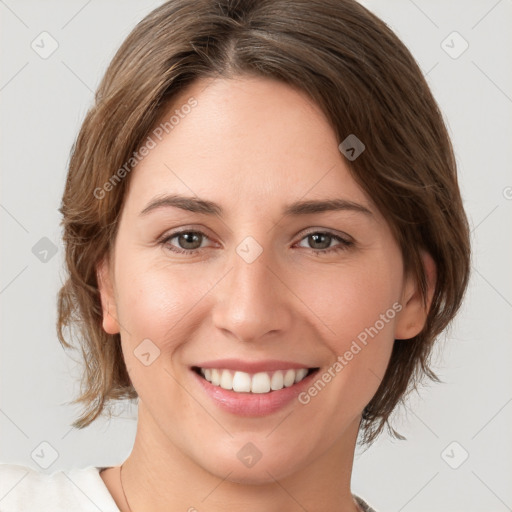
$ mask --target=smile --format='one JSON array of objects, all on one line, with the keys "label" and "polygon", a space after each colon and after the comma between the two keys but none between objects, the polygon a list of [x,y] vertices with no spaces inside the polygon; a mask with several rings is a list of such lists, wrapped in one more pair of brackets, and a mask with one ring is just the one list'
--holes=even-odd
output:
[{"label": "smile", "polygon": [[226,369],[208,368],[193,367],[195,371],[214,386],[219,387],[225,390],[231,390],[237,393],[245,393],[262,394],[281,390],[281,389],[290,387],[300,382],[310,374],[317,370],[317,368],[306,368],[278,370],[270,372],[265,372],[249,373],[242,371]]}]

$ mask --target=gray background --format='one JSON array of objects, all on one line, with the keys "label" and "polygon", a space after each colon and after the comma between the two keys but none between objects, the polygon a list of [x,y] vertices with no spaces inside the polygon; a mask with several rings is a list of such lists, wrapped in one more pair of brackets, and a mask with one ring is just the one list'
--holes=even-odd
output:
[{"label": "gray background", "polygon": [[[511,241],[512,177],[510,173],[512,130],[511,24],[512,0],[443,1],[409,0],[367,0],[363,3],[388,23],[409,48],[424,71],[443,112],[453,139],[459,166],[461,188],[472,227],[474,257],[473,273],[465,305],[450,331],[439,341],[434,367],[445,383],[428,385],[396,414],[395,425],[408,441],[397,441],[384,434],[368,451],[357,449],[352,488],[380,511],[512,511],[512,442],[511,329],[512,285],[510,277]],[[70,149],[103,72],[118,46],[137,22],[162,1],[0,0],[1,32],[0,96],[1,106],[1,191],[0,202],[1,248],[0,298],[1,302],[1,332],[0,461],[32,466],[42,471],[117,464],[129,455],[135,434],[136,407],[128,402],[119,406],[119,418],[101,419],[82,432],[69,427],[78,410],[66,404],[78,393],[79,366],[62,350],[55,333],[56,295],[62,280],[62,252],[58,211]],[[41,32],[47,31],[59,46],[52,55],[44,59],[31,46],[32,41],[40,53],[51,49],[52,40]]]}]

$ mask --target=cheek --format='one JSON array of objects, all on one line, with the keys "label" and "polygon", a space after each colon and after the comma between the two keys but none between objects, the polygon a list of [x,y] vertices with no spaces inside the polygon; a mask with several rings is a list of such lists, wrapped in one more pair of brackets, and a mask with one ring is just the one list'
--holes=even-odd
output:
[{"label": "cheek", "polygon": [[[296,292],[322,322],[319,327],[332,347],[341,350],[361,333],[377,324],[378,330],[387,336],[392,330],[396,313],[393,305],[400,299],[401,283],[401,260],[390,258],[366,258],[344,266],[307,275],[307,279],[297,280]],[[390,311],[383,326],[380,317]]]},{"label": "cheek", "polygon": [[[160,250],[149,251],[145,248],[141,249],[126,243],[124,253],[127,257],[118,259],[116,270],[116,279],[118,315],[122,328],[122,337],[126,362],[132,369],[140,366],[134,358],[133,353],[144,339],[149,339],[157,347],[161,354],[174,355],[190,340],[208,313],[204,308],[205,300],[219,279],[218,273],[214,272],[203,265],[183,262],[169,261]],[[170,357],[163,357],[155,360],[154,368],[163,367]]]},{"label": "cheek", "polygon": [[118,285],[119,297],[119,317],[125,329],[133,336],[153,339],[159,345],[161,350],[167,349],[161,343],[171,343],[173,339],[180,339],[173,331],[180,332],[185,322],[181,322],[193,306],[209,289],[203,280],[199,280],[182,266],[172,269],[164,270],[157,267],[147,268],[143,271],[135,273],[127,272],[125,281],[122,287]]},{"label": "cheek", "polygon": [[396,258],[376,258],[373,262],[363,261],[327,274],[310,276],[309,283],[315,283],[314,287],[302,284],[298,293],[322,321],[317,321],[319,331],[333,356],[329,374],[324,376],[333,393],[324,400],[332,400],[332,411],[336,410],[340,400],[345,404],[345,410],[339,414],[356,414],[367,404],[375,393],[385,372],[393,348],[395,319],[401,307],[399,303],[402,279],[401,260],[399,252]]},{"label": "cheek", "polygon": [[[185,265],[162,268],[162,264],[158,262],[143,261],[141,257],[139,261],[126,259],[118,266],[117,291],[118,316],[122,329],[122,340],[124,357],[131,380],[140,397],[147,403],[153,403],[152,409],[158,410],[162,402],[177,403],[181,389],[174,385],[174,380],[168,375],[172,371],[168,361],[194,336],[194,331],[197,327],[197,314],[198,308],[194,308],[211,287],[203,276],[197,276]],[[158,397],[154,396],[153,389],[160,389]]]}]

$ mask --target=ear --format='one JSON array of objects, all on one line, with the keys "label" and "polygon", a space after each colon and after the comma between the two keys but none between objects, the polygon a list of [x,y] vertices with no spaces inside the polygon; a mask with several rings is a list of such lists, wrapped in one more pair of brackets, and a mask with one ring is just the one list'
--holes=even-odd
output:
[{"label": "ear", "polygon": [[427,299],[425,304],[422,296],[420,287],[413,275],[406,276],[401,303],[402,309],[397,316],[397,320],[395,326],[395,339],[407,340],[412,338],[419,334],[425,325],[432,301],[436,280],[436,265],[430,254],[425,251],[421,251],[421,258],[425,270],[427,286]]},{"label": "ear", "polygon": [[120,332],[119,325],[117,319],[118,318],[114,290],[111,265],[110,260],[107,254],[96,267],[96,271],[98,286],[100,294],[103,314],[103,322],[102,320],[103,329],[109,334],[116,334]]}]

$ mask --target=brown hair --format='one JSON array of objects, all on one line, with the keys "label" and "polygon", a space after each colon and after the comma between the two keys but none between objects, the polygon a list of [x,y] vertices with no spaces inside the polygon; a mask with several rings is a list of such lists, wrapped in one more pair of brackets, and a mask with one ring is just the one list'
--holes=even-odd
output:
[{"label": "brown hair", "polygon": [[[388,222],[403,252],[405,269],[414,274],[426,299],[426,275],[419,252],[426,250],[434,260],[437,270],[434,294],[425,327],[413,340],[395,340],[389,365],[378,390],[365,409],[361,424],[364,442],[371,442],[381,432],[395,406],[426,376],[438,381],[429,364],[434,340],[453,318],[461,303],[468,281],[470,262],[469,230],[458,187],[454,154],[441,113],[414,58],[386,24],[354,0],[171,0],[158,7],[137,25],[118,50],[97,90],[95,103],[86,116],[73,148],[61,208],[68,276],[58,296],[58,330],[60,342],[69,349],[64,330],[77,331],[84,363],[81,394],[74,402],[85,404],[85,411],[72,425],[81,429],[95,420],[111,400],[137,397],[124,364],[119,335],[109,335],[102,329],[102,311],[95,266],[112,248],[130,176],[125,168],[178,92],[201,77],[229,77],[248,74],[277,79],[306,92],[327,116],[340,142],[353,133],[367,146],[364,152],[354,161],[346,161],[356,181],[371,197]],[[115,185],[106,187],[118,172]]]}]

